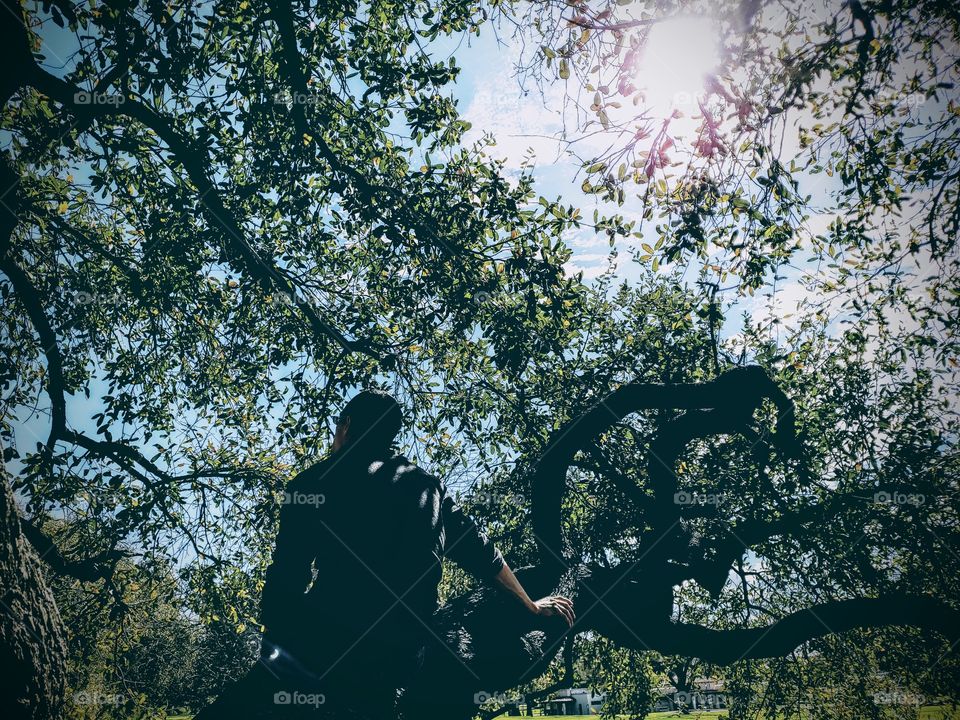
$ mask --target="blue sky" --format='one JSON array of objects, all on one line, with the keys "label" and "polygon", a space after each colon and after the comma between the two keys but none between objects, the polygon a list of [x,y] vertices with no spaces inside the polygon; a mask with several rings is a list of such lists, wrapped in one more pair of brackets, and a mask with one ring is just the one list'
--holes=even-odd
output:
[{"label": "blue sky", "polygon": [[[463,70],[454,92],[463,117],[474,125],[464,140],[471,142],[479,140],[486,131],[497,138],[497,146],[488,150],[492,156],[507,159],[506,172],[516,172],[529,151],[535,154],[534,172],[538,194],[583,208],[583,217],[590,217],[595,209],[607,214],[619,213],[628,219],[638,219],[643,209],[637,195],[639,187],[628,188],[624,205],[600,201],[595,195],[580,190],[584,175],[581,163],[558,138],[574,141],[571,147],[582,157],[591,157],[591,152],[602,152],[611,140],[610,135],[589,137],[578,127],[576,113],[563,107],[565,93],[575,96],[582,91],[575,79],[564,81],[557,78],[539,87],[531,81],[521,84],[514,70],[522,49],[519,42],[507,37],[501,44],[489,26],[476,37],[456,48],[455,58]],[[703,48],[699,60],[687,64],[693,47],[710,43],[704,34],[714,32],[708,21],[692,17],[667,30],[660,41],[653,34],[636,83],[647,90],[654,113],[669,114],[675,107],[699,88],[704,80],[701,68],[709,66],[716,53],[713,48]],[[607,236],[586,229],[565,238],[574,253],[567,269],[571,272],[581,271],[586,281],[610,270],[617,279],[631,280],[650,270],[635,263],[630,254],[641,242],[656,243],[652,222],[645,223],[643,240],[619,238],[614,247],[619,256],[612,260]],[[768,317],[774,312],[788,313],[804,295],[798,280],[801,271],[784,268],[774,304],[766,296],[724,298],[732,302],[724,332],[727,337],[742,329],[740,313],[746,311]],[[808,191],[823,198],[837,184],[825,175],[810,178]],[[809,230],[822,233],[832,215],[812,217]],[[696,112],[689,112],[690,118],[684,120],[688,131],[695,123]],[[694,283],[697,278],[691,274],[683,279]]]}]

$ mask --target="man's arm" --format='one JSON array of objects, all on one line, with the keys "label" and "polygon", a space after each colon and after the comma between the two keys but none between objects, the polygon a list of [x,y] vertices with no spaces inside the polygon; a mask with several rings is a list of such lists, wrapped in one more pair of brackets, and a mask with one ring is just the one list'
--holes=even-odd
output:
[{"label": "man's arm", "polygon": [[443,521],[446,532],[445,554],[464,569],[480,579],[493,580],[502,588],[513,595],[532,613],[546,617],[560,615],[572,626],[575,620],[572,601],[560,596],[549,596],[533,601],[528,595],[497,548],[444,490],[442,502]]},{"label": "man's arm", "polygon": [[285,632],[290,624],[300,620],[299,607],[303,600],[305,591],[311,580],[312,544],[309,540],[310,530],[309,512],[312,505],[295,502],[305,491],[304,478],[309,469],[296,477],[288,484],[279,516],[279,527],[271,564],[267,570],[261,600],[261,623],[265,626],[267,633],[275,637]]},{"label": "man's arm", "polygon": [[447,492],[445,487],[441,487],[441,512],[445,536],[443,550],[444,554],[465,570],[479,579],[493,581],[505,566],[505,562],[499,550],[455,502]]},{"label": "man's arm", "polygon": [[575,621],[575,615],[572,601],[562,596],[547,596],[535,601],[530,598],[508,565],[504,562],[503,567],[496,577],[497,583],[504,589],[512,594],[532,613],[546,617],[560,615],[567,621],[568,625],[572,627]]}]

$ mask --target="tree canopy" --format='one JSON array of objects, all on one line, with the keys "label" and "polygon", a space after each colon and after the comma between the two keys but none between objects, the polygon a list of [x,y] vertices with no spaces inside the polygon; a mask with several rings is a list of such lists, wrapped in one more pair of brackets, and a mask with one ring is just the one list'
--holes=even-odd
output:
[{"label": "tree canopy", "polygon": [[[796,711],[827,685],[849,690],[827,713],[879,712],[891,695],[955,700],[958,685],[957,362],[960,107],[955,91],[960,17],[952,3],[830,2],[373,2],[369,3],[54,1],[25,5],[4,1],[2,127],[0,262],[3,453],[26,537],[44,561],[71,639],[71,689],[120,694],[141,708],[196,707],[220,688],[177,681],[173,667],[226,676],[244,665],[284,484],[328,449],[336,410],[361,386],[387,387],[403,401],[411,424],[400,442],[413,459],[462,488],[464,502],[534,587],[577,594],[580,636],[565,643],[562,629],[519,647],[532,628],[506,623],[499,668],[481,654],[467,665],[485,678],[451,679],[451,708],[469,718],[473,693],[579,681],[618,686],[607,711],[645,712],[653,675],[672,656],[700,659],[724,679],[738,710]],[[542,196],[535,162],[508,169],[487,136],[475,142],[453,96],[462,67],[438,47],[493,32],[517,49],[516,78],[526,86],[561,87],[571,122],[564,140],[582,168],[568,195]],[[644,50],[670,22],[709,16],[718,54],[700,92],[657,106]],[[611,271],[592,281],[570,270],[573,236],[598,235],[632,260],[629,279]],[[452,567],[444,578],[447,630],[462,626],[455,609],[499,605]],[[120,687],[120,668],[154,690],[137,695]],[[221,648],[226,668],[206,668],[212,645]],[[488,616],[479,611],[466,622],[474,636]],[[781,295],[789,285],[800,301],[788,309]]]}]

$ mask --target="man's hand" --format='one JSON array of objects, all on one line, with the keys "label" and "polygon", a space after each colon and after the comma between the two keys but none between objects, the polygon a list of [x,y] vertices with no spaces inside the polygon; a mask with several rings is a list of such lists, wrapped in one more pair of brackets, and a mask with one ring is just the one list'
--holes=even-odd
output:
[{"label": "man's hand", "polygon": [[531,600],[505,561],[496,578],[497,583],[516,597],[533,614],[545,617],[561,615],[572,628],[575,618],[572,601],[562,596],[547,596],[535,601]]},{"label": "man's hand", "polygon": [[572,601],[567,598],[560,596],[547,596],[534,602],[535,613],[541,616],[548,617],[559,615],[563,617],[568,623],[572,627],[576,618]]}]

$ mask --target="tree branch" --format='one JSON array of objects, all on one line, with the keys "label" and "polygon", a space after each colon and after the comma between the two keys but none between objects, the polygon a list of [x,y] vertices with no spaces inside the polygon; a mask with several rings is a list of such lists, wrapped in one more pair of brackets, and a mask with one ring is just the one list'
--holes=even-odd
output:
[{"label": "tree branch", "polygon": [[[700,410],[716,408],[724,410],[713,414],[689,413],[689,419],[678,420],[673,434],[658,440],[659,454],[650,458],[655,506],[662,508],[672,503],[675,480],[673,469],[676,455],[691,438],[722,432],[738,432],[745,418],[757,407],[763,398],[770,398],[779,410],[774,442],[786,456],[797,457],[800,453],[800,445],[796,437],[793,406],[790,400],[770,379],[762,368],[754,366],[730,370],[711,382],[700,384],[661,384],[631,383],[618,388],[589,410],[566,423],[554,432],[538,462],[532,482],[533,527],[543,561],[561,571],[566,554],[562,538],[561,505],[566,483],[566,473],[576,454],[593,438],[628,415],[641,410],[662,409]],[[666,473],[656,469],[660,465],[666,468]]]},{"label": "tree branch", "polygon": [[953,646],[960,642],[960,612],[936,599],[924,596],[892,595],[876,598],[855,598],[818,604],[790,614],[769,625],[754,628],[718,630],[699,625],[666,621],[652,622],[647,616],[638,621],[635,634],[623,631],[621,618],[637,617],[631,609],[638,594],[645,589],[631,582],[631,587],[616,588],[607,599],[612,613],[618,616],[615,622],[596,614],[599,626],[594,628],[619,644],[640,649],[647,649],[636,641],[639,634],[646,646],[665,654],[689,655],[711,663],[728,665],[742,659],[753,659],[785,656],[804,643],[814,639],[859,628],[894,626],[910,626],[939,633]]},{"label": "tree branch", "polygon": [[[21,60],[25,82],[68,109],[79,118],[93,118],[124,116],[135,120],[156,133],[167,146],[174,158],[184,169],[199,195],[201,204],[212,225],[223,229],[226,242],[238,256],[244,269],[254,278],[273,291],[296,297],[296,286],[280,269],[248,243],[239,221],[226,207],[218,190],[207,174],[205,153],[176,131],[172,124],[151,109],[129,97],[124,97],[123,102],[109,105],[101,103],[80,104],[75,100],[81,89],[47,72],[34,61],[32,54],[28,53]],[[347,350],[380,359],[380,355],[367,343],[348,339],[339,330],[323,319],[307,303],[296,303],[297,307],[315,333],[325,337]]]},{"label": "tree branch", "polygon": [[36,525],[21,516],[20,523],[24,535],[36,550],[40,559],[49,565],[58,574],[71,577],[84,582],[92,582],[102,579],[110,580],[117,562],[130,554],[121,550],[110,550],[93,557],[80,560],[69,560],[64,557],[54,541]]},{"label": "tree branch", "polygon": [[63,372],[63,361],[58,347],[56,334],[47,318],[40,300],[40,294],[27,274],[15,260],[10,240],[17,223],[20,201],[16,186],[20,181],[6,153],[1,153],[0,158],[0,183],[7,197],[0,207],[2,222],[0,226],[0,269],[9,280],[39,338],[41,350],[47,362],[47,391],[51,404],[51,428],[47,443],[47,452],[52,454],[53,446],[66,425],[65,400],[65,384]]}]

